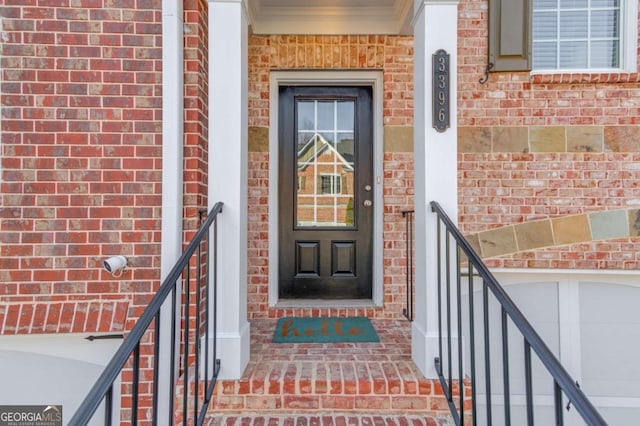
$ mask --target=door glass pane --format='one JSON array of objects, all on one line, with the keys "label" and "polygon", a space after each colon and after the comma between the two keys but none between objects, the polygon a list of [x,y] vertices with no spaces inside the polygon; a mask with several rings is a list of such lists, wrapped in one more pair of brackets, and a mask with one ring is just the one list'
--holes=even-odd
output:
[{"label": "door glass pane", "polygon": [[298,132],[297,139],[297,146],[296,151],[299,159],[301,155],[306,155],[311,147],[309,144],[313,144],[315,139],[313,133],[309,132]]},{"label": "door glass pane", "polygon": [[339,101],[337,104],[337,110],[338,130],[352,130],[354,123],[354,101]]},{"label": "door glass pane", "polygon": [[334,129],[335,106],[335,102],[331,101],[316,102],[317,108],[317,116],[318,120],[316,129],[321,130],[329,130]]},{"label": "door glass pane", "polygon": [[298,130],[313,130],[314,116],[314,103],[309,101],[302,101],[298,103],[298,119],[297,124],[298,126]]},{"label": "door glass pane", "polygon": [[339,132],[337,135],[337,141],[336,145],[337,151],[342,157],[344,161],[348,162],[349,164],[353,166],[354,158],[354,136],[353,132]]},{"label": "door glass pane", "polygon": [[297,227],[354,227],[354,182],[355,160],[354,139],[355,117],[354,119],[355,101],[334,100],[310,101],[296,101],[297,137],[297,169],[295,209]]},{"label": "door glass pane", "polygon": [[[330,146],[334,145],[335,136],[335,132],[321,132],[320,135],[324,141],[325,142]],[[326,158],[323,158],[324,161],[326,161]],[[332,161],[334,160],[329,160]]]}]

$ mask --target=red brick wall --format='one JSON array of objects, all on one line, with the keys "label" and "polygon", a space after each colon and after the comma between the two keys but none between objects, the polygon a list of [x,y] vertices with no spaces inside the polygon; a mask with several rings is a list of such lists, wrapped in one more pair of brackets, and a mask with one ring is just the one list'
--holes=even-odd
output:
[{"label": "red brick wall", "polygon": [[[399,36],[251,36],[249,42],[249,126],[265,128],[269,126],[269,72],[273,69],[379,69],[384,71],[384,98],[383,113],[385,126],[411,126],[413,122],[413,37]],[[269,154],[265,152],[249,152],[249,254],[248,312],[251,317],[259,317],[301,314],[312,315],[365,315],[373,317],[400,317],[405,299],[404,226],[401,210],[412,207],[413,200],[412,182],[413,158],[409,152],[385,152],[384,164],[384,309],[320,309],[314,310],[296,309],[268,309],[268,302],[268,185]]]},{"label": "red brick wall", "polygon": [[185,72],[184,76],[185,90],[185,151],[184,196],[185,214],[185,229],[192,232],[185,232],[185,244],[189,241],[193,232],[199,225],[199,210],[207,207],[207,155],[208,133],[208,3],[204,0],[187,0],[184,6],[184,15],[186,31],[184,37]]},{"label": "red brick wall", "polygon": [[[640,75],[636,73],[530,75],[516,72],[492,73],[487,84],[479,84],[487,62],[488,12],[486,0],[461,0],[459,7],[459,38],[458,117],[460,129],[459,186],[460,226],[465,233],[476,232],[524,222],[592,211],[634,207],[640,198],[635,186],[639,176],[632,163],[640,150]],[[619,241],[595,242],[544,249],[515,254],[491,261],[494,266],[521,267],[624,269],[637,267],[636,252],[637,238],[627,238]],[[528,139],[525,144],[520,140],[496,137],[507,132],[518,132],[523,130]],[[583,133],[572,141],[572,133]]]},{"label": "red brick wall", "polygon": [[384,70],[384,125],[413,125],[413,38],[406,36],[252,36],[249,40],[249,126],[269,127],[269,70],[276,69],[375,69]]},{"label": "red brick wall", "polygon": [[[123,318],[135,318],[144,307],[159,279],[161,128],[161,1],[95,0],[6,0],[3,5],[2,82],[0,101],[3,113],[0,193],[0,311],[14,312],[16,304],[21,304],[25,325],[33,315],[31,329],[19,327],[18,332],[49,332],[59,319],[56,331],[95,331],[95,324],[79,320],[86,313],[112,311],[116,300],[128,301],[129,312],[116,321],[100,321],[100,330],[121,330]],[[118,279],[103,270],[101,261],[109,255],[126,255],[133,266]],[[40,307],[42,302],[53,302],[44,321]],[[11,324],[5,321],[0,326],[10,333]],[[102,303],[102,308],[87,308]],[[50,326],[40,327],[45,320]]]}]

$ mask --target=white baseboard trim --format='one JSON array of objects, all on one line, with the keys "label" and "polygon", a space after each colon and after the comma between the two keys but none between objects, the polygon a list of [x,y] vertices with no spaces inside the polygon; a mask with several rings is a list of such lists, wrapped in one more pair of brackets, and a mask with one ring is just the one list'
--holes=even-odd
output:
[{"label": "white baseboard trim", "polygon": [[[250,359],[250,323],[246,322],[243,327],[239,330],[239,333],[219,332],[217,336],[217,347],[218,357],[221,362],[221,370],[218,379],[223,380],[235,380],[240,379]],[[210,353],[212,353],[213,342],[209,342],[210,348]]]},{"label": "white baseboard trim", "polygon": [[418,368],[427,379],[437,379],[438,377],[434,364],[434,359],[438,353],[438,336],[434,333],[429,333],[422,329],[417,322],[413,321],[412,324],[412,359]]},{"label": "white baseboard trim", "polygon": [[[438,375],[435,368],[435,358],[439,356],[439,342],[437,333],[425,333],[414,321],[412,324],[412,358],[426,379],[438,379]],[[448,349],[447,336],[443,334],[443,355],[440,361],[444,377],[449,377],[450,373],[453,380],[459,379],[460,365],[463,372],[465,363],[463,351],[463,358],[461,366],[459,363],[458,350],[460,342],[457,335],[452,334],[451,341],[451,357],[448,356]],[[448,365],[449,358],[451,358],[451,369]]]}]

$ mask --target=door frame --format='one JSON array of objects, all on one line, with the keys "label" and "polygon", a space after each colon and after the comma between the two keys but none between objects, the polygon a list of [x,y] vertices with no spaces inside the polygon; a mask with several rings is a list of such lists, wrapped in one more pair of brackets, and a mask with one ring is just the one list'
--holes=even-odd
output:
[{"label": "door frame", "polygon": [[[383,143],[383,73],[379,70],[355,71],[318,70],[308,71],[271,71],[270,77],[269,166],[269,307],[277,306],[279,302],[278,290],[279,264],[278,255],[279,251],[278,240],[279,230],[278,191],[279,151],[278,134],[279,86],[367,86],[372,88],[373,150],[373,174],[374,178],[373,199],[373,224],[372,301],[353,300],[354,305],[362,306],[363,302],[377,306],[382,306],[383,300],[383,187],[384,180],[383,169],[384,148]],[[288,299],[281,302],[289,306],[317,306],[318,302],[311,300]],[[325,306],[345,306],[340,300],[320,302]]]}]

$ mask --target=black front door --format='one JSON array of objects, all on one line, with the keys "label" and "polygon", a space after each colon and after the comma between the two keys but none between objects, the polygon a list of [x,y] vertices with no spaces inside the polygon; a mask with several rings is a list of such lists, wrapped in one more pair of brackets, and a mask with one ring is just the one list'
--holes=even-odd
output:
[{"label": "black front door", "polygon": [[355,299],[372,297],[373,173],[372,90],[368,87],[281,87],[279,96],[279,297],[284,298]]}]

